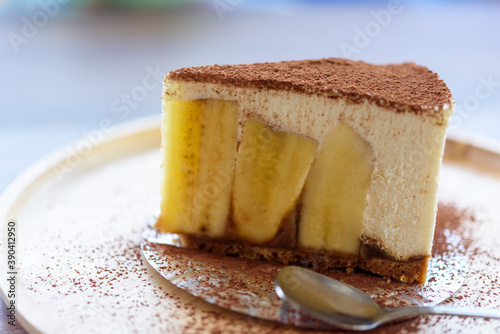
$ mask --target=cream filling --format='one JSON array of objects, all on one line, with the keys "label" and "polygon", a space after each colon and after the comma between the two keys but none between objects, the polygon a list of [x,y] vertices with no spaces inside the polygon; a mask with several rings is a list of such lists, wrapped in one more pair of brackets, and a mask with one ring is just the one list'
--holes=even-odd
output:
[{"label": "cream filling", "polygon": [[[438,124],[436,117],[420,115],[410,112],[395,112],[368,102],[357,104],[351,103],[342,98],[332,99],[322,96],[297,93],[288,91],[262,90],[250,88],[238,88],[217,84],[166,80],[163,98],[167,100],[188,100],[211,99],[233,100],[238,102],[240,106],[239,123],[243,124],[247,116],[255,117],[269,124],[278,130],[297,133],[316,140],[321,144],[323,140],[332,128],[342,122],[350,126],[365,140],[371,144],[374,154],[374,164],[373,177],[367,193],[367,203],[363,220],[363,236],[377,241],[381,247],[398,260],[406,260],[412,257],[430,255],[432,244],[437,206],[437,191],[439,172],[445,141],[446,125]],[[440,112],[446,121],[454,108]]]}]

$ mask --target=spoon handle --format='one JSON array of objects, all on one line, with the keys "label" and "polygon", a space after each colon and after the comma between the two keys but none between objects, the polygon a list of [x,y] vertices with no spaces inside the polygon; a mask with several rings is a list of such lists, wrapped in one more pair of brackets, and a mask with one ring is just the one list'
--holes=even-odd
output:
[{"label": "spoon handle", "polygon": [[500,318],[500,309],[477,308],[473,307],[460,307],[438,306],[433,307],[429,307],[430,311],[429,314],[451,315],[466,316],[471,316],[487,318]]},{"label": "spoon handle", "polygon": [[470,316],[488,318],[500,318],[500,309],[475,308],[473,307],[460,307],[438,306],[432,307],[411,306],[407,307],[403,307],[390,309],[386,309],[387,313],[384,318],[384,322],[407,318],[411,318],[420,315],[430,315],[428,314],[443,315]]}]

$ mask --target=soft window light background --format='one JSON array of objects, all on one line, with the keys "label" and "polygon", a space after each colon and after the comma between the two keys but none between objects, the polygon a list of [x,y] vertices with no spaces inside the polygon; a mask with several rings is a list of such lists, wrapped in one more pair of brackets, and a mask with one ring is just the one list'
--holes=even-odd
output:
[{"label": "soft window light background", "polygon": [[98,129],[102,120],[110,120],[113,125],[149,115],[160,115],[161,79],[166,72],[181,67],[200,65],[245,63],[327,57],[346,57],[377,63],[413,61],[427,66],[440,75],[452,90],[459,109],[452,123],[454,129],[478,134],[500,140],[500,19],[500,4],[495,1],[422,1],[401,1],[396,12],[387,17],[392,1],[272,1],[230,0],[186,1],[176,0],[78,1],[60,0],[30,1],[0,0],[0,158],[0,191],[4,189],[21,171],[46,154],[58,148],[71,149],[70,143]]}]

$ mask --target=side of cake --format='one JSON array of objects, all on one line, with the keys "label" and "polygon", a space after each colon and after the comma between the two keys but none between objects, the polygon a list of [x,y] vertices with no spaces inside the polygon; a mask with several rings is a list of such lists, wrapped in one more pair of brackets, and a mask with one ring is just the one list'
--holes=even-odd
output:
[{"label": "side of cake", "polygon": [[340,59],[322,59],[290,62],[215,66],[182,69],[169,73],[165,78],[163,96],[161,214],[155,226],[162,231],[180,234],[186,245],[210,251],[281,262],[324,267],[357,267],[407,282],[423,282],[432,245],[437,204],[437,187],[448,119],[454,108],[450,92],[438,76],[426,68],[410,63],[395,65],[376,65]]}]

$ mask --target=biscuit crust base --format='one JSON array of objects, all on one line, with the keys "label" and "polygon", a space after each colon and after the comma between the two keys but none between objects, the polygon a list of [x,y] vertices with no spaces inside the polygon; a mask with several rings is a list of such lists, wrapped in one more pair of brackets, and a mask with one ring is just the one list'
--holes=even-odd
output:
[{"label": "biscuit crust base", "polygon": [[360,255],[356,256],[335,253],[330,251],[295,248],[284,248],[252,245],[247,243],[223,239],[214,239],[193,235],[179,235],[182,246],[219,255],[235,256],[247,259],[276,262],[287,265],[298,265],[306,267],[311,267],[316,270],[321,270],[337,268],[359,268],[386,277],[395,279],[405,283],[418,283],[422,284],[425,282],[429,256],[413,258],[407,261],[399,261],[391,258],[374,243],[370,243],[365,240],[361,242]]}]

